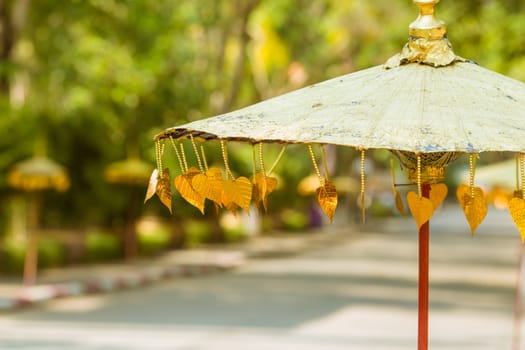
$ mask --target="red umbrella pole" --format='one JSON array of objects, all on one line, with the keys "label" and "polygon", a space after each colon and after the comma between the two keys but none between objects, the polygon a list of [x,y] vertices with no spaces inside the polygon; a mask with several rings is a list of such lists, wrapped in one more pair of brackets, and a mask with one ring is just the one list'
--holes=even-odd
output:
[{"label": "red umbrella pole", "polygon": [[[428,350],[428,306],[429,284],[429,220],[419,228],[419,265],[418,288],[418,350]],[[422,196],[429,199],[430,189],[430,184],[422,184]]]}]

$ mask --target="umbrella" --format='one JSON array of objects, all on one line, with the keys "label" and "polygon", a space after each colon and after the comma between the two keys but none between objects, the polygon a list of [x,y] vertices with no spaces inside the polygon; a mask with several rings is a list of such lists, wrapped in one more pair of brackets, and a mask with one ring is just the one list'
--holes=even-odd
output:
[{"label": "umbrella", "polygon": [[136,257],[138,248],[136,238],[136,210],[135,187],[147,184],[151,169],[151,165],[136,156],[130,156],[122,161],[114,162],[107,166],[104,172],[105,180],[111,183],[126,185],[129,187],[129,197],[128,201],[126,225],[124,236],[124,246],[125,256],[130,259]]},{"label": "umbrella", "polygon": [[[172,143],[183,172],[175,181],[175,187],[186,200],[203,211],[205,198],[229,209],[246,208],[251,200],[265,204],[266,196],[275,188],[274,179],[267,177],[263,162],[252,181],[244,177],[234,178],[229,168],[225,141],[239,141],[257,145],[262,154],[262,143],[307,144],[321,185],[317,191],[318,200],[326,214],[331,218],[337,204],[337,193],[326,172],[322,175],[316,162],[312,145],[332,144],[353,147],[361,153],[363,169],[366,149],[387,149],[397,156],[408,172],[408,179],[417,185],[417,192],[408,192],[407,203],[419,229],[419,250],[418,349],[428,348],[428,276],[429,222],[434,210],[447,195],[447,187],[442,183],[447,165],[463,154],[468,154],[470,170],[469,183],[458,188],[457,195],[473,234],[486,215],[487,205],[481,189],[474,184],[476,161],[480,153],[490,151],[509,151],[518,153],[522,183],[525,178],[525,131],[525,84],[481,67],[474,62],[455,55],[446,36],[446,25],[434,17],[434,7],[440,0],[413,0],[419,8],[419,16],[409,27],[409,40],[402,50],[382,65],[345,75],[301,89],[231,112],[167,129],[156,136],[157,168],[151,178],[146,200],[156,194],[171,211],[171,190],[168,169],[161,168],[165,143]],[[204,153],[200,156],[195,141],[220,140],[226,171],[226,179],[214,168],[207,169]],[[525,238],[525,190],[510,202],[510,211],[521,233]],[[188,168],[179,139],[191,139],[200,168]],[[361,177],[361,192],[364,199],[365,179],[363,170]],[[397,201],[399,194],[394,186]]]},{"label": "umbrella", "polygon": [[122,161],[112,163],[108,165],[104,172],[105,179],[110,183],[132,185],[142,185],[147,184],[151,170],[151,165],[148,163],[136,157],[130,157]]},{"label": "umbrella", "polygon": [[33,284],[36,279],[38,264],[38,231],[42,191],[52,189],[62,192],[67,190],[70,185],[69,176],[64,168],[48,157],[41,155],[37,155],[14,165],[10,171],[7,178],[8,184],[12,187],[25,191],[31,194],[31,201],[32,207],[30,221],[32,231],[29,236],[29,240],[25,258],[23,279],[25,284]]},{"label": "umbrella", "polygon": [[49,189],[53,189],[59,191],[66,191],[69,187],[69,178],[64,168],[55,162],[53,160],[43,156],[35,156],[14,165],[13,169],[8,173],[8,182],[11,187],[20,189],[29,192]]}]

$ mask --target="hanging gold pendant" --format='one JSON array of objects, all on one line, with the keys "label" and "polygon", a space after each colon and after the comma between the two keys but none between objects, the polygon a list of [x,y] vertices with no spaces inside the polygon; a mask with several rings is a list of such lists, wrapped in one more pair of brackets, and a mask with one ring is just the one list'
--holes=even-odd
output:
[{"label": "hanging gold pendant", "polygon": [[251,182],[248,178],[244,177],[240,177],[233,180],[227,180],[223,181],[223,187],[222,202],[227,209],[233,212],[235,212],[238,207],[242,208],[245,212],[249,214],[252,195],[252,190],[253,186]]},{"label": "hanging gold pendant", "polygon": [[328,171],[324,155],[324,151],[322,152],[323,158],[324,156],[323,163],[325,166],[325,177],[322,176],[319,167],[318,167],[312,145],[308,145],[309,151],[316,174],[319,179],[320,186],[316,191],[318,203],[325,214],[329,219],[332,223],[335,211],[337,207],[338,200],[338,196],[337,191],[335,186],[328,178]]},{"label": "hanging gold pendant", "polygon": [[425,197],[421,197],[416,193],[411,191],[407,195],[407,202],[411,213],[419,229],[427,222],[429,221],[432,216],[434,212],[434,206],[431,200]]},{"label": "hanging gold pendant", "polygon": [[195,207],[200,210],[202,214],[204,214],[205,198],[198,193],[192,186],[192,181],[194,177],[201,173],[197,168],[192,167],[184,174],[180,175],[176,177],[174,183],[176,188],[180,194],[187,202]]},{"label": "hanging gold pendant", "polygon": [[446,185],[444,184],[432,184],[430,190],[429,198],[433,205],[434,209],[434,210],[438,208],[445,199],[448,193],[448,189]]},{"label": "hanging gold pendant", "polygon": [[202,173],[196,174],[191,180],[191,185],[194,190],[204,198],[212,201],[220,207],[223,205],[222,201],[223,185],[223,181],[222,172],[219,168],[215,168],[211,167],[204,174]]},{"label": "hanging gold pendant", "polygon": [[144,201],[144,204],[156,194],[164,205],[169,209],[170,213],[172,212],[171,205],[172,196],[171,191],[170,181],[169,174],[169,169],[165,168],[162,175],[163,176],[159,175],[158,169],[154,169],[150,177]]},{"label": "hanging gold pendant", "polygon": [[144,202],[145,203],[155,195],[157,187],[159,174],[158,173],[158,169],[154,169],[150,177],[145,197]]},{"label": "hanging gold pendant", "polygon": [[[252,194],[253,202],[257,209],[261,208],[259,205],[261,202],[266,212],[268,208],[267,205],[268,199],[268,195],[274,191],[277,187],[277,179],[273,177],[266,176],[265,164],[263,154],[263,144],[259,142],[258,146],[259,172],[257,172],[256,157],[256,151],[254,146],[253,151],[253,174],[254,174],[252,182],[253,182],[253,192]],[[282,156],[283,151],[281,151],[280,156]]]},{"label": "hanging gold pendant", "polygon": [[475,171],[476,171],[477,154],[469,154],[469,166],[470,172],[469,181],[469,185],[461,185],[457,188],[456,195],[459,202],[462,207],[471,230],[471,234],[473,235],[478,226],[482,223],[488,212],[488,206],[481,188],[474,186]]},{"label": "hanging gold pendant", "polygon": [[511,216],[519,231],[522,239],[522,243],[525,243],[525,200],[522,198],[513,197],[509,202],[509,209]]},{"label": "hanging gold pendant", "polygon": [[278,182],[276,178],[267,176],[262,172],[260,172],[255,175],[254,179],[253,188],[253,201],[255,206],[259,209],[259,203],[262,203],[266,212],[267,208],[268,195],[274,191],[277,187]]},{"label": "hanging gold pendant", "polygon": [[479,187],[471,187],[467,185],[460,185],[457,190],[456,194],[459,202],[462,207],[471,230],[471,234],[474,235],[476,229],[483,221],[487,214],[488,210],[488,206],[483,193],[482,189]]},{"label": "hanging gold pendant", "polygon": [[425,223],[430,220],[436,210],[446,198],[448,191],[446,184],[433,184],[430,188],[429,198],[421,197],[417,193],[413,192],[409,192],[407,196],[407,200],[409,208],[419,228]]},{"label": "hanging gold pendant", "polygon": [[156,194],[159,198],[162,204],[167,207],[171,214],[172,212],[172,197],[169,171],[168,167],[162,170],[162,158],[164,150],[164,144],[159,141],[155,141],[155,147],[157,168],[153,170],[149,180],[148,186],[145,197],[144,202],[145,203]]},{"label": "hanging gold pendant", "polygon": [[172,197],[170,178],[169,171],[167,167],[163,172],[158,179],[155,192],[163,204],[169,209],[170,213],[172,213],[172,209],[171,205]]},{"label": "hanging gold pendant", "polygon": [[521,237],[522,243],[525,243],[525,188],[524,184],[525,178],[525,153],[519,153],[516,158],[516,180],[517,190],[514,192],[513,197],[508,204],[510,214],[520,233]]},{"label": "hanging gold pendant", "polygon": [[429,221],[432,216],[434,212],[435,207],[431,199],[422,196],[422,180],[421,173],[422,166],[421,161],[421,157],[418,153],[417,158],[417,185],[418,193],[412,192],[407,193],[407,202],[412,215],[419,229],[427,222]]},{"label": "hanging gold pendant", "polygon": [[393,188],[395,203],[395,205],[397,209],[401,215],[406,216],[407,214],[406,210],[404,205],[400,194],[396,187]]},{"label": "hanging gold pendant", "polygon": [[317,189],[317,199],[322,210],[327,216],[332,223],[333,218],[338,202],[338,196],[337,191],[335,185],[331,182],[325,178],[324,184]]}]

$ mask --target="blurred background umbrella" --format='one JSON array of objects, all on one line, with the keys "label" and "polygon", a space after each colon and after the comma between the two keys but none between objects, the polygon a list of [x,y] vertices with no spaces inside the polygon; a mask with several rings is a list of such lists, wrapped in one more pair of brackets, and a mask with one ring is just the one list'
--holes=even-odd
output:
[{"label": "blurred background umbrella", "polygon": [[33,192],[50,189],[55,190],[60,192],[65,191],[69,188],[69,178],[65,169],[60,165],[51,159],[44,156],[36,156],[20,162],[14,165],[8,176],[8,182],[11,187],[28,192]]},{"label": "blurred background umbrella", "polygon": [[40,222],[40,216],[43,191],[49,190],[53,190],[61,192],[66,191],[70,185],[69,177],[65,169],[54,161],[45,155],[46,152],[42,142],[38,143],[35,149],[35,156],[14,165],[8,174],[8,182],[9,186],[27,193],[29,200],[29,212],[26,226],[29,230],[26,233],[27,241],[24,265],[23,282],[27,285],[34,284],[36,281],[38,266],[38,249]]},{"label": "blurred background umbrella", "polygon": [[[188,138],[200,140],[220,140],[227,174],[232,177],[227,162],[223,141],[240,141],[255,145],[264,142],[309,144],[331,144],[354,147],[361,153],[364,164],[365,151],[369,149],[387,149],[397,156],[408,172],[408,179],[418,187],[418,192],[409,192],[407,200],[419,230],[419,248],[418,349],[428,348],[428,286],[429,222],[434,210],[446,195],[446,187],[441,184],[445,176],[445,167],[462,154],[469,154],[470,174],[469,183],[458,196],[472,231],[480,224],[486,213],[486,202],[480,189],[474,186],[475,161],[481,152],[492,151],[525,152],[525,84],[483,68],[471,61],[455,55],[447,38],[445,24],[434,17],[434,7],[440,0],[414,0],[420,10],[419,18],[409,26],[410,39],[401,52],[388,60],[386,64],[336,78],[258,103],[236,111],[168,129],[156,136],[158,178],[151,183],[147,199],[156,191],[168,208],[171,198],[168,172],[162,170],[163,141]],[[203,202],[196,203],[194,199],[202,197],[212,199],[211,190],[191,181],[199,172],[185,166],[177,188],[189,202],[203,210]],[[334,187],[327,187],[327,173],[323,178],[315,164],[321,185],[317,193],[322,206],[331,201],[334,208],[337,201]],[[254,193],[261,191],[259,182],[254,179]],[[364,196],[364,173],[361,180]],[[263,180],[263,190],[269,184]],[[238,194],[245,188],[238,186]],[[525,190],[521,199],[525,201]]]},{"label": "blurred background umbrella", "polygon": [[135,156],[131,156],[122,161],[111,163],[105,170],[104,177],[110,183],[127,186],[128,190],[128,199],[126,221],[124,235],[124,253],[127,259],[131,259],[137,256],[138,252],[138,247],[136,233],[136,223],[138,206],[136,192],[139,189],[146,186],[152,170],[151,164]]}]

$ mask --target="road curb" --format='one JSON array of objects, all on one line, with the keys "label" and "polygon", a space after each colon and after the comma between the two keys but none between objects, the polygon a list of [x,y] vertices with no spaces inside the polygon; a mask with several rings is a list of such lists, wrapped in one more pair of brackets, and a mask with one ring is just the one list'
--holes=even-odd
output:
[{"label": "road curb", "polygon": [[186,264],[162,267],[148,267],[135,273],[130,273],[119,276],[106,276],[92,277],[82,280],[68,282],[47,284],[25,287],[21,287],[12,297],[0,297],[0,312],[6,312],[38,305],[50,300],[67,297],[95,294],[101,294],[124,290],[128,290],[147,286],[165,280],[170,280],[176,278],[185,278],[223,272],[231,270],[240,266],[244,262],[236,253],[236,258],[228,262],[221,259],[217,262],[202,264]]},{"label": "road curb", "polygon": [[[333,233],[317,232],[298,235],[294,234],[277,234],[244,243],[240,245],[232,245],[229,250],[214,250],[210,247],[201,251],[188,251],[185,259],[173,260],[166,258],[160,258],[145,265],[139,266],[131,272],[125,268],[121,274],[104,275],[103,273],[96,277],[88,276],[81,279],[64,282],[22,287],[8,297],[0,296],[0,313],[12,311],[38,305],[53,299],[94,294],[101,294],[144,287],[165,280],[177,278],[184,278],[228,271],[241,266],[249,259],[255,259],[288,256],[301,253],[311,249],[334,244],[349,236],[335,229]],[[180,256],[181,252],[174,252],[175,257]]]}]

